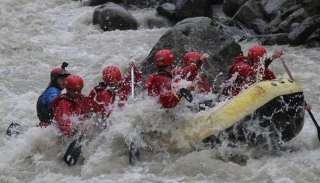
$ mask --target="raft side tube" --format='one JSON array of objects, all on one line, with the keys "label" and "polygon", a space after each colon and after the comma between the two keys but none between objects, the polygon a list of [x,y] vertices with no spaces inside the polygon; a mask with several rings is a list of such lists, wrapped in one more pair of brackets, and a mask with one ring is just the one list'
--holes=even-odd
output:
[{"label": "raft side tube", "polygon": [[212,135],[217,134],[229,128],[237,123],[246,117],[272,100],[278,97],[290,94],[302,93],[301,87],[295,82],[289,79],[278,79],[276,80],[262,81],[251,86],[245,90],[235,97],[226,102],[224,105],[215,107],[204,112],[199,113],[192,119],[186,122],[185,125],[178,129],[173,129],[170,134],[172,135],[171,142],[179,141],[181,138],[181,134],[183,139],[192,143],[196,143]]}]

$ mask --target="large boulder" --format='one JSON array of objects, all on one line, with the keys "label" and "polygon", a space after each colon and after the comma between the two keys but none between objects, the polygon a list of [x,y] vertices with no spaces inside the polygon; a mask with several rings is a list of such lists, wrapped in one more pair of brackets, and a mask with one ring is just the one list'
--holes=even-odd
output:
[{"label": "large boulder", "polygon": [[102,5],[109,2],[117,3],[118,4],[123,3],[123,0],[90,0],[85,2],[84,1],[84,5],[89,6],[95,6]]},{"label": "large boulder", "polygon": [[253,37],[262,45],[284,45],[289,44],[288,35],[290,33],[278,33],[276,34],[261,35],[255,36]]},{"label": "large boulder", "polygon": [[209,0],[196,0],[198,1],[192,0],[176,0],[178,1],[168,2],[162,4],[156,8],[157,11],[159,15],[167,17],[167,18],[175,23],[180,21],[186,18],[203,16],[210,17],[210,6],[213,2]]},{"label": "large boulder", "polygon": [[262,11],[262,9],[260,5],[257,1],[253,0],[249,0],[240,8],[234,16],[233,15],[232,21],[238,22],[248,28],[253,30],[254,32],[258,34],[262,34],[263,32],[266,28],[267,23],[266,25],[267,20]]},{"label": "large boulder", "polygon": [[303,21],[302,23],[289,33],[288,37],[291,45],[297,45],[304,44],[308,37],[312,35],[313,32],[320,28],[320,14],[308,18]]},{"label": "large boulder", "polygon": [[290,32],[292,29],[292,24],[295,23],[300,23],[304,20],[309,17],[304,8],[300,8],[287,17],[285,21],[281,22],[278,27],[280,31],[285,32]]},{"label": "large boulder", "polygon": [[99,24],[101,28],[105,31],[122,30],[136,30],[138,27],[138,23],[136,19],[125,9],[121,6],[114,3],[109,2],[96,8],[93,15],[93,24]]},{"label": "large boulder", "polygon": [[224,0],[222,7],[223,7],[223,12],[230,17],[233,17],[240,8],[241,6],[245,4],[248,0]]},{"label": "large boulder", "polygon": [[309,15],[310,14],[311,16],[315,15],[320,14],[320,1],[318,0],[303,0],[303,3]]},{"label": "large boulder", "polygon": [[[217,22],[206,17],[198,17],[192,18],[185,19],[171,28],[164,34],[153,48],[148,56],[140,65],[145,77],[155,71],[155,67],[153,59],[156,52],[162,49],[168,49],[172,50],[176,59],[175,65],[182,65],[183,56],[188,52],[195,51],[202,53],[208,53],[210,56],[210,62],[214,67],[216,73],[223,73],[219,79],[222,81],[226,75],[228,66],[232,64],[235,56],[242,54],[240,45],[227,33],[223,29]],[[205,77],[211,82],[213,81],[214,77],[213,72],[206,63],[203,68]]]},{"label": "large boulder", "polygon": [[176,20],[176,16],[175,12],[176,10],[176,6],[174,4],[170,3],[165,3],[161,5],[156,8],[156,10],[158,14],[167,18],[171,21],[175,22]]},{"label": "large boulder", "polygon": [[162,1],[160,0],[123,0],[123,4],[125,7],[129,7],[146,8],[150,7],[154,8]]},{"label": "large boulder", "polygon": [[280,11],[287,11],[285,10],[295,5],[295,2],[291,0],[261,0],[260,4],[263,12],[265,14],[268,21],[272,21],[277,15],[279,10]]},{"label": "large boulder", "polygon": [[319,29],[314,32],[312,34],[306,41],[305,44],[306,42],[306,47],[320,47],[320,29]]},{"label": "large boulder", "polygon": [[177,20],[182,20],[186,18],[202,16],[206,16],[209,17],[210,13],[210,4],[208,0],[196,0],[198,1],[190,0],[179,0],[181,1],[176,1],[176,16]]}]

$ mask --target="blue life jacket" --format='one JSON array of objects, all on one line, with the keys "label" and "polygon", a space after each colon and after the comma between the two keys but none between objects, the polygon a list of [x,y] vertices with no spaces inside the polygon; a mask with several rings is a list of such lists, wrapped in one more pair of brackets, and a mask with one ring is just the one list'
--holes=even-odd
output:
[{"label": "blue life jacket", "polygon": [[48,87],[39,97],[37,103],[37,115],[39,119],[41,122],[50,123],[53,121],[53,116],[52,112],[51,107],[50,108],[52,102],[57,96],[61,94],[61,90],[58,88],[54,86],[50,87]]}]

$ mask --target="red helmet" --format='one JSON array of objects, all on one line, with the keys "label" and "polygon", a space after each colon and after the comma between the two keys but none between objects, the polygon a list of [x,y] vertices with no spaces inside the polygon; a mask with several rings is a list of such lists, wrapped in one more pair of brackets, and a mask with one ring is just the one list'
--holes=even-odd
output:
[{"label": "red helmet", "polygon": [[201,58],[202,55],[200,53],[196,52],[189,52],[185,54],[183,62],[185,66],[187,66],[191,64],[192,63],[193,63]]},{"label": "red helmet", "polygon": [[102,73],[103,75],[103,80],[104,80],[106,84],[113,84],[118,83],[121,79],[121,73],[119,69],[117,67],[113,66],[108,66],[104,68]]},{"label": "red helmet", "polygon": [[251,59],[255,59],[260,58],[265,56],[266,52],[265,48],[261,46],[252,46],[248,51],[248,58]]},{"label": "red helmet", "polygon": [[68,76],[65,81],[65,88],[70,89],[82,89],[84,87],[83,80],[80,76],[75,74],[72,74]]},{"label": "red helmet", "polygon": [[157,68],[164,66],[171,66],[173,63],[175,58],[174,57],[173,53],[170,51],[172,50],[164,49],[159,51],[155,54],[154,59],[154,60],[156,67],[159,67]]},{"label": "red helmet", "polygon": [[63,62],[61,67],[52,69],[50,76],[51,77],[51,81],[53,81],[59,78],[60,77],[66,77],[70,75],[70,73],[66,70],[65,69],[66,66],[67,68],[68,64],[69,63]]}]

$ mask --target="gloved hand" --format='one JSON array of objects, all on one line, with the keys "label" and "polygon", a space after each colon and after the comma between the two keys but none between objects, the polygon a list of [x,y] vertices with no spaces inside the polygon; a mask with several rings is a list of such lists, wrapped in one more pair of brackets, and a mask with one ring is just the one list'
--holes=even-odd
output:
[{"label": "gloved hand", "polygon": [[265,60],[265,64],[264,64],[266,68],[270,65],[272,61],[276,59],[281,57],[283,54],[283,52],[278,50],[277,50],[273,53],[272,57],[269,58]]},{"label": "gloved hand", "polygon": [[209,54],[205,53],[200,57],[200,59],[203,63],[204,62],[208,61],[209,57]]},{"label": "gloved hand", "polygon": [[134,69],[134,71],[135,73],[139,71],[138,67],[135,62],[134,63],[133,61],[129,63],[129,64],[130,71],[133,67]]},{"label": "gloved hand", "polygon": [[274,60],[281,57],[283,54],[283,52],[278,50],[276,50],[273,54],[271,58],[273,59],[271,60]]},{"label": "gloved hand", "polygon": [[195,63],[199,69],[205,62],[208,62],[209,54],[205,53],[203,54],[202,55],[199,60],[198,59]]},{"label": "gloved hand", "polygon": [[311,106],[309,104],[305,103],[305,109],[309,111],[311,110]]}]

